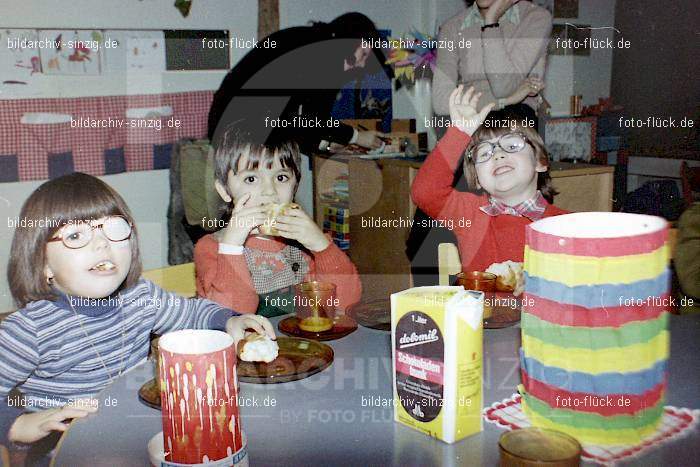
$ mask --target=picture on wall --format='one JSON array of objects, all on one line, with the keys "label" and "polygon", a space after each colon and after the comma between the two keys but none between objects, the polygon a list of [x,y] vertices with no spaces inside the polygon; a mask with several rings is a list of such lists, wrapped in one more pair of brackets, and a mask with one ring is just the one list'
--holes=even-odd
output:
[{"label": "picture on wall", "polygon": [[553,15],[554,18],[578,18],[579,14],[579,0],[554,0],[554,4]]},{"label": "picture on wall", "polygon": [[0,31],[0,72],[0,83],[11,82],[22,82],[32,75],[41,72],[41,67],[38,49],[36,46],[37,34],[35,30],[19,29],[6,29]]},{"label": "picture on wall", "polygon": [[105,41],[110,43],[110,47],[103,50],[103,73],[150,72],[161,72],[166,70],[165,47],[165,36],[163,30],[106,30],[104,34]]},{"label": "picture on wall", "polygon": [[584,56],[589,56],[591,52],[590,44],[591,32],[590,25],[567,25],[567,38],[571,39],[571,43],[578,44],[580,45],[571,49],[573,55]]},{"label": "picture on wall", "polygon": [[39,40],[50,45],[39,49],[42,69],[45,74],[64,75],[98,75],[100,71],[100,54],[103,44],[103,36],[101,31],[95,30],[38,30]]},{"label": "picture on wall", "polygon": [[552,28],[551,37],[548,49],[549,55],[564,55],[589,56],[591,52],[590,44],[591,32],[590,25],[577,25],[566,23],[568,24],[554,24]]},{"label": "picture on wall", "polygon": [[567,35],[567,26],[563,24],[553,24],[552,28],[551,37],[548,48],[548,54],[553,55],[564,55],[571,54],[570,50],[562,46],[562,42],[566,41]]},{"label": "picture on wall", "polygon": [[596,151],[596,117],[585,117],[583,118],[554,118],[547,121],[545,129],[545,146],[552,160],[557,161],[569,161],[588,162]]}]

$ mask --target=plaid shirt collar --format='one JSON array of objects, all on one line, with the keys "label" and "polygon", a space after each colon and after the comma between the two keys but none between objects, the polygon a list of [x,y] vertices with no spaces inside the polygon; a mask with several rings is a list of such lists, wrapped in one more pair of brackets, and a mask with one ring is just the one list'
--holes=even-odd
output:
[{"label": "plaid shirt collar", "polygon": [[531,198],[522,202],[515,206],[509,206],[497,200],[490,196],[488,205],[478,208],[489,216],[496,216],[504,214],[520,217],[525,217],[533,221],[541,219],[544,215],[547,205],[547,203],[540,191],[538,190],[535,195]]},{"label": "plaid shirt collar", "polygon": [[[470,27],[476,25],[480,27],[484,25],[484,20],[479,10],[477,3],[475,2],[468,10],[461,28],[462,30]],[[520,21],[519,8],[514,5],[508,9],[500,19],[505,20],[517,25]]]}]

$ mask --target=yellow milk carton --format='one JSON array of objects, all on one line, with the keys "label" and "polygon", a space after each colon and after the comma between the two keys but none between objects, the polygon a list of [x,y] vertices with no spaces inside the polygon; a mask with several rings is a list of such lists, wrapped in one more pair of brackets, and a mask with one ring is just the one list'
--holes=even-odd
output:
[{"label": "yellow milk carton", "polygon": [[438,286],[434,287],[418,287],[392,294],[391,300],[392,349],[395,420],[433,437],[452,443],[482,430],[482,348],[483,328],[482,321],[484,298],[483,292],[466,291],[461,287]]}]

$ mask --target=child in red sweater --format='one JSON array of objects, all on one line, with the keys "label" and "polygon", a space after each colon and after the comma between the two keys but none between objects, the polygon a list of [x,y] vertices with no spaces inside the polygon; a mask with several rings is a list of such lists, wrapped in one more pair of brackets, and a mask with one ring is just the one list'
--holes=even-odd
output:
[{"label": "child in red sweater", "polygon": [[267,317],[294,312],[294,285],[310,280],[335,283],[340,311],[360,300],[361,285],[357,270],[350,260],[321,230],[309,215],[301,209],[290,209],[275,218],[279,237],[260,236],[258,227],[267,221],[266,205],[292,203],[300,178],[300,157],[297,144],[287,141],[279,141],[261,129],[245,129],[246,123],[240,123],[228,130],[215,150],[215,188],[230,210],[227,216],[230,220],[224,228],[199,240],[194,251],[198,294],[243,313],[257,313]]},{"label": "child in red sweater", "polygon": [[[477,113],[476,106],[481,93],[474,94],[472,87],[464,93],[461,85],[450,95],[449,104],[452,125],[421,167],[412,186],[412,198],[417,205],[433,218],[443,220],[456,235],[463,271],[485,271],[490,265],[508,260],[523,262],[526,225],[540,218],[563,214],[567,212],[550,204],[553,194],[548,173],[548,157],[542,140],[532,127],[532,123],[506,111],[490,112],[494,104],[487,105]],[[468,187],[475,192],[459,192],[452,188],[451,183],[455,169],[466,150],[463,167]]]}]

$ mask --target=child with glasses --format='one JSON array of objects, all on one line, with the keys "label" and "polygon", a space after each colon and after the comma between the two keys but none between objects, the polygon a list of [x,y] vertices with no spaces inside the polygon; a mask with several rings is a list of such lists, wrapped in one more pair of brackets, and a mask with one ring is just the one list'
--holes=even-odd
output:
[{"label": "child with glasses", "polygon": [[[412,197],[417,206],[433,218],[449,220],[457,239],[463,271],[485,271],[491,264],[508,261],[523,262],[526,225],[540,218],[563,214],[567,212],[551,204],[554,193],[548,172],[548,157],[542,140],[532,127],[520,117],[507,111],[490,112],[494,105],[490,103],[477,112],[476,106],[480,95],[471,88],[464,92],[462,85],[454,90],[449,99],[450,116],[452,125],[428,157],[418,173],[412,187]],[[463,170],[470,192],[460,192],[451,187],[454,172],[464,154]]]},{"label": "child with glasses", "polygon": [[[190,328],[224,329],[238,342],[249,327],[274,339],[274,332],[268,320],[259,316],[241,315],[206,299],[187,299],[165,291],[142,277],[137,231],[132,217],[124,201],[113,189],[97,178],[81,173],[75,173],[43,183],[25,202],[20,215],[31,228],[18,227],[14,234],[8,272],[11,293],[19,309],[0,323],[0,445],[8,441],[30,444],[67,429],[66,419],[83,417],[97,409],[92,398],[123,373],[145,359],[150,348],[149,335]],[[22,392],[23,401],[17,396],[7,397],[14,388]]]}]

